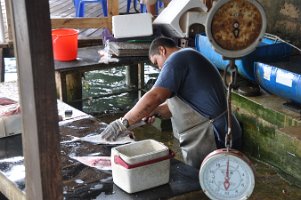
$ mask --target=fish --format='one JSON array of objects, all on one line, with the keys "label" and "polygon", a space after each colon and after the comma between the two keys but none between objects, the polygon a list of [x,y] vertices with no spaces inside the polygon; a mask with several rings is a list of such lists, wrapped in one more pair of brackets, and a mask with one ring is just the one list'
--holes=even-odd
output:
[{"label": "fish", "polygon": [[8,116],[18,114],[21,112],[20,106],[16,101],[9,99],[5,97],[0,97],[0,117],[3,116]]},{"label": "fish", "polygon": [[111,163],[111,157],[109,156],[72,156],[74,157],[70,157],[70,158],[78,161],[87,166],[96,168],[100,170],[112,170]]},{"label": "fish", "polygon": [[5,106],[3,105],[8,105],[17,103],[17,102],[11,99],[4,97],[0,97],[0,105]]},{"label": "fish", "polygon": [[145,125],[146,123],[145,121],[141,120],[141,121],[134,124],[129,127],[126,134],[122,134],[122,136],[117,137],[116,140],[113,141],[102,138],[102,135],[97,133],[94,133],[87,135],[83,137],[77,137],[70,135],[66,135],[72,138],[71,140],[63,141],[59,143],[63,144],[72,142],[83,141],[88,142],[94,144],[101,144],[118,145],[130,143],[135,141],[134,138],[134,133],[130,130],[132,130],[135,128]]},{"label": "fish", "polygon": [[104,144],[115,145],[119,145],[134,142],[135,140],[129,136],[119,137],[114,141],[110,141],[103,138],[102,138],[101,134],[91,135],[92,134],[82,137],[77,137],[69,135],[68,136],[73,138],[70,140],[59,142],[62,144],[73,142],[81,141],[88,142],[94,144]]}]

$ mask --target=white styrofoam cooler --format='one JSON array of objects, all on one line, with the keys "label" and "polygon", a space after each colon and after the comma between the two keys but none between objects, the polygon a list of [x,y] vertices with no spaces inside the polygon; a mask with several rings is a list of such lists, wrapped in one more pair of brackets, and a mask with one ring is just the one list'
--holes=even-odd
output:
[{"label": "white styrofoam cooler", "polygon": [[151,188],[168,183],[170,174],[170,159],[175,155],[165,145],[157,141],[150,139],[128,144],[112,148],[111,153],[112,174],[113,178],[113,182],[118,186],[125,191],[129,193],[133,193]]},{"label": "white styrofoam cooler", "polygon": [[0,117],[0,138],[3,137],[9,136],[11,135],[18,134],[22,132],[22,118],[21,114],[13,114],[15,115],[5,116]]},{"label": "white styrofoam cooler", "polygon": [[150,36],[153,34],[152,21],[152,16],[148,13],[140,13],[138,14],[118,15],[112,17],[112,32],[114,37],[117,38],[124,38],[137,37]]}]

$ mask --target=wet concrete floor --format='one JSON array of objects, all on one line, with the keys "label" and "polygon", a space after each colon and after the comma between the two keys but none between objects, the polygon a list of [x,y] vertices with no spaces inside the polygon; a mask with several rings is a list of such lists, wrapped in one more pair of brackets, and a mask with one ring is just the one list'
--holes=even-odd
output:
[{"label": "wet concrete floor", "polygon": [[[294,185],[290,183],[281,176],[275,168],[271,166],[257,160],[250,158],[252,160],[254,167],[256,171],[255,176],[256,183],[255,188],[249,200],[301,200],[301,188]],[[145,125],[145,126],[134,129],[136,140],[150,139],[154,139],[162,142],[166,145],[172,150],[176,153],[175,159],[182,160],[181,154],[178,141],[174,138],[171,131],[160,131],[152,125]],[[202,191],[197,191],[186,194],[172,198],[170,200],[206,200],[208,199]],[[121,116],[100,117],[100,120],[108,123],[116,118]]]}]

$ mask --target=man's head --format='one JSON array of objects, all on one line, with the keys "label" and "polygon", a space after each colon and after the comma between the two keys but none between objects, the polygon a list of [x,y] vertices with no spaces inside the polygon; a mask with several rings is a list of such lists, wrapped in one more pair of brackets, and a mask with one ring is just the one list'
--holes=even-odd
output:
[{"label": "man's head", "polygon": [[171,53],[178,50],[178,48],[176,44],[172,39],[165,37],[159,37],[152,41],[152,42],[149,49],[149,58],[150,60],[153,64],[158,66],[160,70],[162,68],[165,61]]}]

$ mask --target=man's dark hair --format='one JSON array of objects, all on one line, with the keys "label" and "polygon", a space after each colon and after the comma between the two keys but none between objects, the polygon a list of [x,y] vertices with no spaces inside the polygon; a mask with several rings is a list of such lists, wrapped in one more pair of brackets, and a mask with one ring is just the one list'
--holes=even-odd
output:
[{"label": "man's dark hair", "polygon": [[157,55],[160,54],[159,49],[160,45],[161,46],[169,48],[173,48],[177,46],[175,42],[175,41],[170,38],[164,37],[159,37],[155,39],[154,39],[151,44],[149,50],[149,56]]}]

